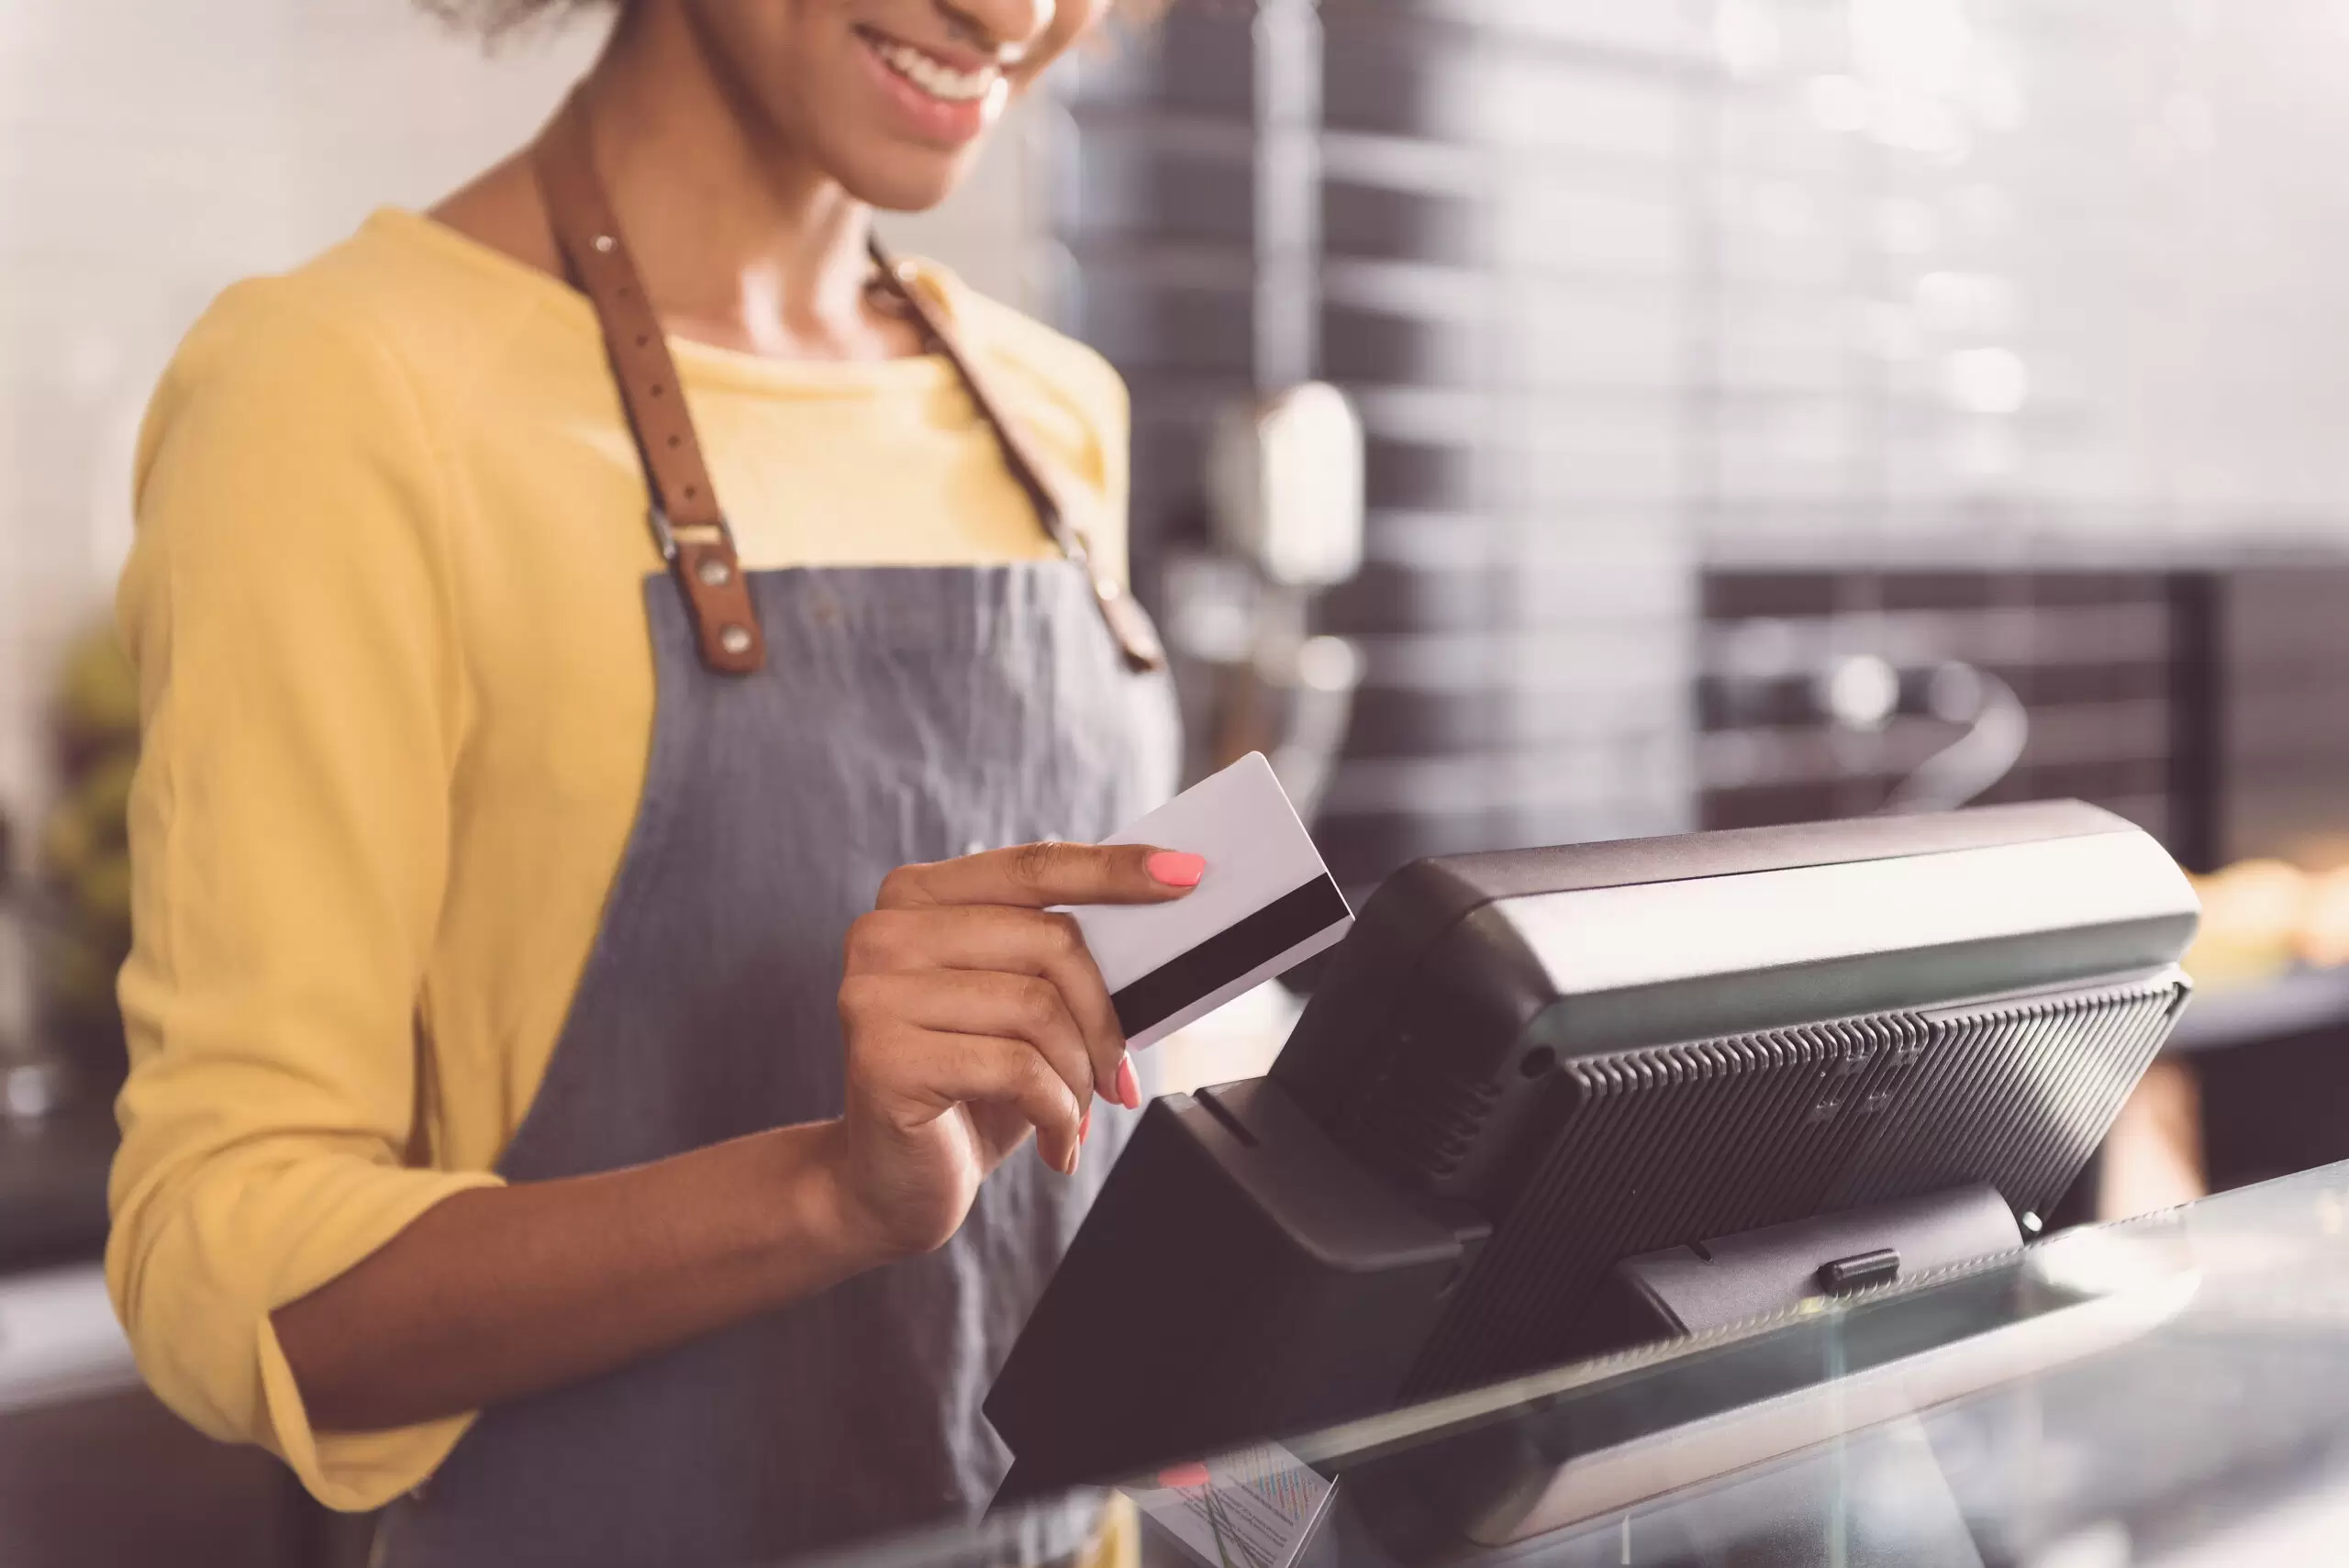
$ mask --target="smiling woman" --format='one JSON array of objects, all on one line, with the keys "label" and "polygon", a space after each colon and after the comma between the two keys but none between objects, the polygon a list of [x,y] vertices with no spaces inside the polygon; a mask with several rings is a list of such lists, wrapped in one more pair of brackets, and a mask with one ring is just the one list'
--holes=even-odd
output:
[{"label": "smiling woman", "polygon": [[[777,1560],[981,1506],[1007,1467],[980,1399],[1132,1126],[1140,1097],[1126,1037],[1069,905],[1172,901],[1208,874],[1197,858],[1095,845],[1165,799],[1180,747],[1156,639],[1124,587],[1125,390],[1099,355],[873,241],[873,211],[927,207],[955,187],[998,114],[1101,18],[1105,0],[625,0],[599,58],[537,139],[424,213],[387,209],[310,263],[228,290],[189,335],[153,400],[136,473],[139,537],[119,598],[146,704],[130,814],[135,941],[119,986],[132,1048],[107,1264],[115,1301],[157,1392],[207,1432],[270,1446],[333,1507],[386,1512],[376,1561],[394,1568],[521,1562],[709,1564]],[[1031,1543],[1045,1557],[1082,1548],[1100,1513],[1074,1502]],[[494,28],[547,5],[439,6]]]}]

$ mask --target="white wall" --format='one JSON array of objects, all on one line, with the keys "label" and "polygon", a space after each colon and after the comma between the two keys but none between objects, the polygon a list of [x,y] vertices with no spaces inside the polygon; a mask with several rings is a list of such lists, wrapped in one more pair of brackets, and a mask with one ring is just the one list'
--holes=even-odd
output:
[{"label": "white wall", "polygon": [[[136,424],[150,388],[177,339],[217,290],[241,275],[286,267],[343,236],[378,204],[426,205],[526,138],[594,51],[595,24],[511,39],[493,54],[395,0],[0,0],[0,813],[28,817],[41,803],[48,764],[39,719],[58,645],[103,612],[128,527],[128,473]],[[1021,128],[1014,126],[950,210],[892,227],[900,245],[940,256],[991,292],[1023,299],[1033,206]]]},{"label": "white wall", "polygon": [[2332,349],[2349,322],[2349,275],[2337,263],[2349,219],[2341,153],[2349,139],[2349,6],[2341,0],[1711,0],[1740,39],[1742,90],[1726,100],[1720,126],[1723,377],[1743,397],[1718,413],[1720,514],[1706,541],[1715,557],[1848,550],[1871,540],[1988,563],[2047,541],[2103,552],[2349,536],[2349,357]]},{"label": "white wall", "polygon": [[0,6],[0,810],[30,810],[42,794],[47,763],[39,718],[58,643],[103,611],[128,528],[129,453],[144,399],[176,339],[217,290],[243,274],[285,267],[342,236],[378,203],[425,204],[529,131],[592,45],[585,35],[547,39],[494,60],[395,0],[212,0],[186,6],[139,0],[14,0]]}]

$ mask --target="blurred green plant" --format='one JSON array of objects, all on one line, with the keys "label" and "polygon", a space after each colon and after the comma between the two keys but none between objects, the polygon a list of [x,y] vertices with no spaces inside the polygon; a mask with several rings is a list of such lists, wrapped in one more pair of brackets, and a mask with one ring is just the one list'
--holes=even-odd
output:
[{"label": "blurred green plant", "polygon": [[119,1078],[124,1063],[123,1026],[116,996],[115,980],[130,947],[130,869],[127,840],[127,807],[139,745],[137,678],[110,625],[85,632],[69,646],[60,671],[51,717],[61,790],[39,834],[37,873],[45,917],[37,950],[43,1032],[92,1078]]}]

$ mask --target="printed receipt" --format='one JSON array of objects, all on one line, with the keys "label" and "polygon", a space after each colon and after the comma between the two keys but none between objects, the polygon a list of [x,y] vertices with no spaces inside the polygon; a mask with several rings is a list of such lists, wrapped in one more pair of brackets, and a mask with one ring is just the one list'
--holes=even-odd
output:
[{"label": "printed receipt", "polygon": [[1316,1473],[1277,1444],[1261,1443],[1206,1462],[1173,1465],[1158,1473],[1154,1485],[1131,1485],[1122,1488],[1148,1518],[1176,1538],[1214,1568],[1291,1568],[1324,1516],[1334,1491],[1334,1483]]}]

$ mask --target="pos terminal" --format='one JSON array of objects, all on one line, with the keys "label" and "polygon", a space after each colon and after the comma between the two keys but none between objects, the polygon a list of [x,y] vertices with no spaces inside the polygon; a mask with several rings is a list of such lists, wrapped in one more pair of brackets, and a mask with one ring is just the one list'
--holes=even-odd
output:
[{"label": "pos terminal", "polygon": [[1015,1458],[1000,1503],[1792,1307],[1807,1296],[1858,1292],[2021,1247],[2069,1189],[2184,1006],[2189,984],[2176,965],[2199,917],[2192,888],[2158,844],[2127,821],[2080,803],[2054,803],[1427,860],[1399,871],[1368,901],[1268,1076],[1154,1101],[995,1384],[985,1410]]}]

